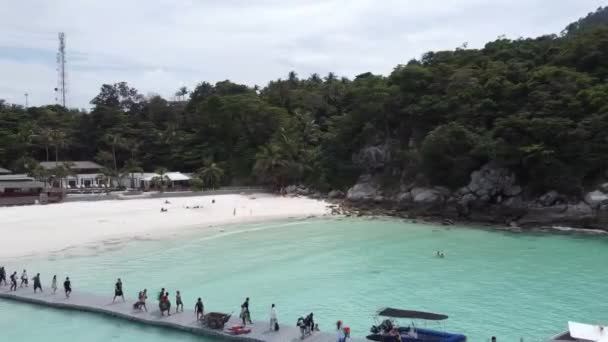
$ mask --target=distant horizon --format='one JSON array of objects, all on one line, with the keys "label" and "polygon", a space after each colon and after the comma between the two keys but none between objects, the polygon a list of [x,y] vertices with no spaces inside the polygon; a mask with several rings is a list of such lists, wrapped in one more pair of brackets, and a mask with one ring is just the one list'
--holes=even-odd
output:
[{"label": "distant horizon", "polygon": [[[548,34],[558,34],[568,24],[603,5],[605,1],[594,0],[558,4],[549,0],[517,1],[498,0],[488,4],[480,0],[441,1],[437,0],[418,3],[412,0],[378,3],[368,0],[345,1],[339,0],[322,1],[318,0],[288,4],[275,0],[269,0],[254,4],[239,0],[217,4],[209,1],[164,3],[143,7],[132,4],[118,4],[115,0],[84,4],[77,1],[66,1],[58,4],[37,0],[28,0],[8,5],[8,14],[0,25],[4,33],[0,40],[0,98],[9,103],[25,105],[25,93],[29,93],[29,106],[56,105],[54,89],[57,85],[56,58],[58,32],[65,32],[67,44],[68,95],[67,108],[90,110],[89,101],[97,94],[102,84],[111,84],[124,81],[145,95],[153,93],[171,101],[177,88],[184,86],[192,89],[203,80],[212,83],[228,79],[239,84],[263,86],[272,80],[285,77],[289,71],[295,70],[303,79],[314,73],[325,75],[329,72],[351,78],[365,72],[386,75],[396,66],[414,58],[418,59],[426,51],[451,50],[467,42],[469,48],[479,48],[503,35],[510,39],[535,37]],[[36,27],[24,26],[26,22],[36,22]]]}]

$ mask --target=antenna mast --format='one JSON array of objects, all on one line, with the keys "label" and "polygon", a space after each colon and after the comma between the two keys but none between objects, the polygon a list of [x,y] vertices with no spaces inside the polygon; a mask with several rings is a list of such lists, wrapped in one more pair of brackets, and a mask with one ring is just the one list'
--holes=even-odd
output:
[{"label": "antenna mast", "polygon": [[59,46],[57,54],[57,61],[58,83],[57,88],[55,88],[56,93],[56,101],[66,108],[67,77],[66,70],[66,59],[65,50],[66,46],[65,41],[65,33],[61,32],[58,34],[59,42]]}]

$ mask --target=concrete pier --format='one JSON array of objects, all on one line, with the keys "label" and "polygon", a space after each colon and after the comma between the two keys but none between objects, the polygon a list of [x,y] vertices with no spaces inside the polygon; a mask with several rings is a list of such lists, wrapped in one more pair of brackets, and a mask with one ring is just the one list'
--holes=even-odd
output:
[{"label": "concrete pier", "polygon": [[[107,296],[102,296],[74,291],[68,300],[60,289],[53,295],[50,289],[42,293],[34,293],[32,287],[20,288],[15,292],[8,292],[8,286],[2,286],[0,290],[0,299],[17,301],[55,308],[89,312],[164,328],[168,328],[198,335],[214,337],[230,341],[271,342],[284,342],[301,341],[299,328],[295,327],[295,322],[282,322],[279,315],[280,330],[276,332],[269,331],[269,322],[261,321],[255,321],[253,325],[248,325],[252,330],[249,334],[239,335],[231,335],[227,328],[241,323],[236,312],[226,324],[224,330],[216,330],[205,327],[201,322],[197,321],[193,311],[194,303],[190,303],[184,308],[184,312],[174,313],[176,303],[172,303],[172,311],[171,316],[161,316],[157,301],[150,298],[147,303],[148,312],[133,309],[133,299],[122,303],[122,299],[117,299],[117,303],[112,303],[112,292]],[[307,337],[303,341],[316,342],[336,342],[336,333],[316,332]],[[362,342],[366,340],[354,338],[348,342]],[[206,307],[204,312],[210,312]]]}]

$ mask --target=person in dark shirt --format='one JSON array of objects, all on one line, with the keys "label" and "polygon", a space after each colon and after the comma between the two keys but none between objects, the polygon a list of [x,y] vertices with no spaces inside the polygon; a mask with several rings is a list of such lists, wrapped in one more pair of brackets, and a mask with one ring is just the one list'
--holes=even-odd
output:
[{"label": "person in dark shirt", "polygon": [[250,324],[252,324],[251,315],[250,316],[249,305],[249,297],[247,297],[245,301],[242,305],[243,309],[243,321],[247,321]]},{"label": "person in dark shirt", "polygon": [[162,301],[162,300],[165,295],[165,288],[162,288],[160,292],[159,293],[157,298],[159,302]]},{"label": "person in dark shirt", "polygon": [[7,285],[6,278],[6,272],[4,267],[0,267],[0,285],[5,284],[3,285]]},{"label": "person in dark shirt", "polygon": [[181,296],[180,291],[177,291],[176,294],[176,313],[178,313],[181,306],[181,310],[183,313],[183,302]]},{"label": "person in dark shirt", "polygon": [[17,287],[17,272],[15,271],[10,277],[11,284],[10,289],[12,291],[16,291]]},{"label": "person in dark shirt", "polygon": [[64,289],[66,297],[67,298],[69,298],[72,291],[71,285],[71,281],[70,281],[69,277],[66,277],[66,279],[64,282]]},{"label": "person in dark shirt", "polygon": [[43,291],[41,286],[40,275],[38,272],[35,277],[34,275],[33,281],[34,283],[34,292],[35,294],[38,288],[42,293]]},{"label": "person in dark shirt", "polygon": [[122,285],[122,282],[120,278],[118,278],[116,283],[115,284],[115,294],[113,299],[113,303],[114,303],[117,297],[122,297],[124,303],[125,301]]},{"label": "person in dark shirt", "polygon": [[204,314],[204,308],[203,303],[201,298],[199,297],[195,305],[195,312],[197,320],[203,318]]}]

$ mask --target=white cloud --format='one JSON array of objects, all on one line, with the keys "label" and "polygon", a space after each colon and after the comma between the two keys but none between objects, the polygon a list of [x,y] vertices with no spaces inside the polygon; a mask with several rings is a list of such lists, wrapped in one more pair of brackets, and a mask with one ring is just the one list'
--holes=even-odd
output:
[{"label": "white cloud", "polygon": [[425,51],[454,48],[467,41],[470,47],[479,47],[503,33],[513,38],[559,32],[568,23],[601,5],[605,1],[507,0],[262,0],[162,0],[150,1],[120,0],[4,1],[0,8],[3,18],[0,24],[0,98],[22,104],[24,92],[30,93],[31,104],[53,103],[56,78],[54,59],[57,32],[64,31],[67,37],[70,106],[86,108],[103,83],[126,81],[144,93],[153,92],[170,97],[180,85],[192,87],[202,80],[214,82],[225,79],[251,84],[264,84],[269,80],[284,76],[292,69],[304,76],[314,72],[324,74],[330,71],[351,77],[362,72],[388,73],[397,64],[419,56]]}]

